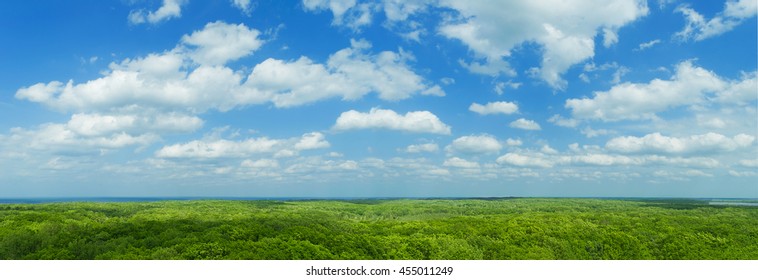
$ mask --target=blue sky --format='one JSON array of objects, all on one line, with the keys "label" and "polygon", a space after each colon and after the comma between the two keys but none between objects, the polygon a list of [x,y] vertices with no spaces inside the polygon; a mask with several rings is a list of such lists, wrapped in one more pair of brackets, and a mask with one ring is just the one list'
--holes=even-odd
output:
[{"label": "blue sky", "polygon": [[0,148],[0,197],[110,196],[276,196],[299,197],[507,196],[758,197],[758,105],[756,0],[699,1],[580,0],[574,1],[340,0],[262,1],[125,0],[121,1],[5,1],[0,4]]}]

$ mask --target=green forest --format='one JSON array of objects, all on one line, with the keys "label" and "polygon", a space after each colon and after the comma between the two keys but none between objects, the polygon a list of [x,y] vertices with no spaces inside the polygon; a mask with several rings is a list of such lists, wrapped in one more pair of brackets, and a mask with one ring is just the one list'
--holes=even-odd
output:
[{"label": "green forest", "polygon": [[758,259],[758,207],[711,205],[702,200],[646,200],[543,198],[504,198],[500,199],[414,199],[270,201],[202,200],[139,202],[74,202],[31,204],[0,204],[0,259],[287,259],[389,259],[393,260],[418,259],[495,259],[499,260],[524,259]]}]

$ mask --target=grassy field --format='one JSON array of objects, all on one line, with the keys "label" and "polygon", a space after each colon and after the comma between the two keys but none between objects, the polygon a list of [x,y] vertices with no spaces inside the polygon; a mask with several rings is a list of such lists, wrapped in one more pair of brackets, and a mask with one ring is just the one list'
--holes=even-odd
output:
[{"label": "grassy field", "polygon": [[213,201],[209,200],[111,203],[81,202],[37,204],[0,204],[0,259],[758,259],[758,207],[712,206],[707,201],[687,200],[635,200],[518,198],[513,199],[292,201]]}]

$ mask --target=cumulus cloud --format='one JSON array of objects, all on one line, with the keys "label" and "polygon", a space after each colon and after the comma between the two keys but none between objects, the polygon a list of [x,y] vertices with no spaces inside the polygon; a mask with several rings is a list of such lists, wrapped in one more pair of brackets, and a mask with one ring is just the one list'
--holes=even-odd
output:
[{"label": "cumulus cloud", "polygon": [[175,112],[165,113],[145,111],[137,113],[109,114],[91,114],[79,113],[73,115],[66,125],[67,128],[81,135],[88,136],[96,136],[122,132],[133,133],[151,133],[192,132],[202,127],[204,121],[197,117]]},{"label": "cumulus cloud", "polygon": [[444,161],[443,166],[461,168],[466,168],[471,169],[480,167],[479,163],[462,159],[458,157],[451,157],[453,158],[449,158]]},{"label": "cumulus cloud", "polygon": [[354,100],[370,93],[377,93],[380,98],[386,100],[402,100],[415,94],[441,96],[445,94],[438,85],[427,85],[422,77],[413,72],[405,62],[413,57],[402,51],[398,53],[387,51],[376,54],[367,53],[369,42],[352,40],[352,46],[332,54],[326,64],[316,63],[306,57],[302,57],[294,61],[285,61],[269,58],[254,67],[247,78],[239,71],[235,71],[221,64],[249,55],[264,43],[257,37],[260,33],[241,24],[237,25],[215,22],[206,25],[203,29],[183,37],[181,44],[171,50],[111,64],[103,77],[81,83],[55,81],[37,84],[19,89],[16,93],[16,98],[38,102],[62,111],[104,111],[132,106],[137,106],[176,110],[184,110],[194,114],[213,109],[224,111],[241,106],[271,102],[277,107],[290,107],[303,105],[325,99],[337,97],[347,100]]},{"label": "cumulus cloud", "polygon": [[633,158],[625,156],[617,155],[600,154],[594,153],[596,154],[587,154],[568,156],[563,156],[558,159],[561,163],[566,164],[574,163],[575,164],[582,164],[600,166],[623,165],[639,165],[645,162],[644,160],[639,158]]},{"label": "cumulus cloud", "polygon": [[614,133],[614,131],[605,129],[593,129],[590,127],[586,127],[580,131],[582,134],[589,138],[598,137],[596,136],[606,135]]},{"label": "cumulus cloud", "polygon": [[424,144],[416,144],[407,146],[404,150],[405,152],[410,153],[420,153],[425,152],[430,153],[437,152],[439,149],[438,145],[434,143],[426,143]]},{"label": "cumulus cloud", "polygon": [[356,30],[371,23],[373,11],[376,6],[372,3],[366,3],[358,4],[356,0],[302,0],[303,6],[307,11],[321,11],[328,10],[332,12],[333,18],[332,25],[345,25]]},{"label": "cumulus cloud", "polygon": [[274,59],[269,59],[256,66],[245,85],[251,87],[259,93],[270,97],[271,101],[278,107],[290,107],[309,103],[319,100],[336,97],[340,97],[346,100],[354,100],[374,91],[380,98],[386,100],[399,100],[406,99],[415,94],[440,96],[444,96],[442,89],[435,85],[426,85],[423,78],[411,71],[405,63],[412,57],[404,52],[396,53],[387,51],[374,55],[364,53],[370,46],[369,42],[352,40],[352,47],[341,50],[330,56],[326,65],[315,63],[308,58],[302,57],[292,63]]},{"label": "cumulus cloud", "polygon": [[317,132],[310,132],[312,133],[307,133],[303,135],[299,141],[295,144],[294,148],[298,150],[305,150],[326,148],[330,147],[330,143],[325,140],[324,134]]},{"label": "cumulus cloud", "polygon": [[519,166],[522,167],[535,167],[548,168],[553,167],[554,164],[550,161],[538,155],[531,156],[514,153],[508,153],[504,155],[497,158],[496,161],[498,164]]},{"label": "cumulus cloud", "polygon": [[242,161],[240,165],[241,167],[259,169],[267,169],[278,168],[280,163],[276,160],[270,159],[265,159],[253,160],[247,159],[243,161]]},{"label": "cumulus cloud", "polygon": [[40,125],[38,129],[31,129],[13,128],[8,136],[0,136],[6,146],[4,149],[22,150],[26,152],[38,152],[50,154],[70,155],[91,154],[102,154],[107,151],[130,147],[144,147],[161,139],[157,134],[153,133],[132,134],[122,131],[96,131],[96,132],[77,130],[77,127],[69,127],[69,124],[61,124],[49,123]]},{"label": "cumulus cloud", "polygon": [[195,62],[205,65],[222,65],[226,63],[249,55],[254,51],[260,48],[264,42],[258,37],[260,34],[259,30],[249,28],[243,24],[234,25],[218,21],[206,24],[203,29],[182,37],[181,42],[185,45],[193,49],[189,55]]},{"label": "cumulus cloud", "polygon": [[529,120],[522,118],[519,119],[514,121],[509,124],[510,127],[515,128],[526,130],[541,130],[541,128],[539,124],[532,120]]},{"label": "cumulus cloud", "polygon": [[239,157],[247,157],[252,154],[261,153],[270,153],[274,151],[274,147],[279,144],[280,141],[266,138],[257,138],[255,139],[249,139],[242,141],[232,141],[223,139],[211,141],[195,140],[185,143],[165,146],[155,153],[156,157],[161,158],[216,158]]},{"label": "cumulus cloud", "polygon": [[159,158],[174,159],[205,159],[228,158],[242,158],[249,157],[256,154],[270,154],[280,157],[297,155],[296,151],[325,148],[329,147],[329,143],[324,139],[323,134],[316,132],[307,133],[298,138],[282,139],[270,139],[266,137],[253,138],[237,141],[222,139],[210,139],[194,140],[189,142],[170,145],[165,146],[155,152],[155,156]]},{"label": "cumulus cloud", "polygon": [[[618,42],[618,29],[647,14],[648,10],[646,1],[638,0],[624,0],[602,1],[592,0],[574,1],[569,4],[558,1],[514,1],[510,0],[490,1],[447,0],[440,1],[428,0],[403,1],[388,0],[371,3],[359,3],[354,0],[303,0],[304,9],[311,11],[331,11],[334,17],[333,25],[346,25],[356,30],[371,23],[372,15],[378,11],[384,11],[389,26],[394,26],[399,22],[410,22],[411,27],[415,21],[409,20],[410,16],[427,11],[431,7],[451,9],[456,12],[442,21],[438,28],[438,33],[448,38],[458,40],[471,50],[475,56],[471,62],[461,60],[460,64],[474,73],[496,76],[501,74],[517,75],[506,60],[514,49],[526,42],[535,42],[541,45],[543,50],[542,67],[538,71],[541,78],[554,88],[564,90],[568,83],[560,77],[571,66],[594,56],[594,38],[600,33],[603,37],[603,45],[608,47]],[[424,30],[414,29],[406,34],[418,33]]]},{"label": "cumulus cloud", "polygon": [[604,167],[621,166],[636,166],[640,167],[665,165],[673,167],[704,168],[709,169],[722,166],[716,159],[705,157],[672,157],[657,155],[627,155],[611,154],[600,151],[582,151],[575,149],[570,153],[546,152],[523,151],[511,152],[497,158],[496,162],[501,165],[525,167],[551,168],[559,166],[579,167],[584,166]]},{"label": "cumulus cloud", "polygon": [[755,140],[754,136],[743,134],[737,135],[731,138],[717,133],[710,133],[679,138],[664,136],[659,133],[653,133],[640,137],[629,136],[613,138],[606,143],[606,148],[610,150],[626,153],[655,153],[678,154],[698,153],[719,152],[732,151],[752,146]]},{"label": "cumulus cloud", "polygon": [[514,139],[508,138],[506,141],[506,145],[514,147],[516,146],[520,146],[524,143],[522,141],[518,139]]},{"label": "cumulus cloud", "polygon": [[172,18],[177,18],[181,16],[181,6],[186,4],[188,2],[185,0],[163,0],[162,6],[157,10],[153,12],[147,12],[143,10],[135,10],[131,11],[128,17],[129,22],[133,24],[140,24],[145,23],[156,24],[163,21],[168,20]]},{"label": "cumulus cloud", "polygon": [[372,108],[368,113],[363,113],[353,110],[341,113],[332,129],[339,130],[370,129],[384,129],[397,130],[418,133],[428,133],[449,135],[451,132],[451,128],[439,120],[437,116],[428,111],[414,111],[401,115],[391,110],[385,109]]},{"label": "cumulus cloud", "polygon": [[755,100],[758,99],[758,81],[758,72],[752,72],[750,73],[743,73],[741,79],[743,80],[736,82],[731,82],[730,85],[723,90],[716,93],[715,100],[721,103],[728,103],[742,105]]},{"label": "cumulus cloud", "polygon": [[357,31],[373,22],[375,14],[383,12],[386,18],[386,27],[390,27],[394,29],[401,25],[406,32],[398,32],[398,35],[412,40],[419,41],[419,35],[426,31],[417,27],[418,23],[414,20],[410,20],[409,17],[427,9],[429,5],[437,2],[437,0],[393,0],[371,1],[341,0],[302,0],[303,6],[306,11],[318,12],[325,11],[330,11],[333,16],[332,24],[338,26],[345,26]]},{"label": "cumulus cloud", "polygon": [[452,1],[441,1],[441,5],[454,9],[461,15],[459,19],[443,23],[439,29],[441,34],[449,38],[459,40],[471,50],[488,65],[492,65],[507,73],[510,69],[503,59],[511,55],[511,51],[525,42],[535,42],[543,46],[542,68],[538,70],[539,76],[555,89],[564,89],[567,84],[560,76],[571,66],[594,56],[594,37],[602,29],[604,45],[609,46],[618,41],[616,30],[648,13],[646,1],[629,0],[607,1],[575,1],[568,3],[557,1],[498,1],[497,3],[473,1]]},{"label": "cumulus cloud", "polygon": [[120,112],[104,113],[74,113],[66,123],[49,123],[41,125],[35,129],[13,128],[8,138],[8,143],[12,143],[22,150],[29,148],[33,150],[57,154],[93,154],[102,153],[108,150],[112,150],[134,146],[145,147],[161,139],[160,135],[164,134],[193,132],[202,127],[204,122],[200,118],[176,112],[165,112],[146,109],[142,110],[125,110]]},{"label": "cumulus cloud", "polygon": [[470,111],[475,112],[481,115],[496,114],[506,114],[504,115],[512,114],[518,111],[518,107],[515,103],[509,102],[499,101],[501,102],[492,102],[485,104],[487,105],[483,105],[476,103],[472,103],[469,108]]},{"label": "cumulus cloud", "polygon": [[188,62],[198,58],[198,63],[223,63],[249,54],[259,46],[260,42],[257,38],[258,31],[250,29],[242,25],[233,25],[220,22],[208,23],[202,30],[183,37],[183,43],[172,50],[110,64],[103,77],[77,84],[70,80],[66,84],[56,81],[38,84],[17,90],[16,98],[39,102],[56,109],[66,111],[105,111],[117,108],[124,108],[136,106],[180,110],[187,110],[193,113],[203,112],[211,108],[226,110],[239,104],[245,97],[240,88],[243,77],[229,68],[216,65],[201,65],[197,67],[187,67]]},{"label": "cumulus cloud", "polygon": [[754,17],[758,14],[758,3],[753,0],[730,0],[725,3],[724,10],[709,20],[693,9],[686,5],[679,6],[676,11],[684,15],[686,24],[683,30],[675,34],[676,37],[685,40],[691,40],[700,41],[709,38],[717,36],[730,31],[747,19]]},{"label": "cumulus cloud", "polygon": [[549,120],[548,118],[548,122],[553,123],[559,126],[573,128],[578,126],[579,125],[579,121],[575,119],[566,118],[557,114],[554,114]]},{"label": "cumulus cloud", "polygon": [[231,0],[232,5],[237,8],[245,14],[249,16],[251,14],[253,7],[253,3],[249,0]]},{"label": "cumulus cloud", "polygon": [[502,146],[497,139],[489,135],[471,135],[460,137],[454,140],[451,144],[446,147],[446,151],[452,153],[477,154],[498,153],[502,148]]},{"label": "cumulus cloud", "polygon": [[572,110],[573,117],[583,119],[596,119],[606,121],[650,119],[656,118],[656,113],[677,107],[702,103],[711,98],[716,98],[724,102],[748,101],[757,99],[754,93],[758,90],[758,85],[755,81],[756,74],[744,75],[742,81],[730,81],[721,78],[711,71],[693,65],[691,61],[686,61],[678,64],[675,75],[668,80],[655,79],[648,83],[623,83],[612,87],[609,91],[601,92],[595,92],[593,98],[569,99],[565,102],[565,107]]}]

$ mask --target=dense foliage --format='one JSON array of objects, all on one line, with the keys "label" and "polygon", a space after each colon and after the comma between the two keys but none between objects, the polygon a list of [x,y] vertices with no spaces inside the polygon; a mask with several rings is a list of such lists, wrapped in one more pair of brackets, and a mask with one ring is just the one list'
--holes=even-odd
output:
[{"label": "dense foliage", "polygon": [[0,204],[0,259],[758,259],[758,207],[711,206],[702,201],[567,199],[495,199],[491,200],[359,200],[337,201],[180,201],[108,203],[82,202],[35,204]]}]

